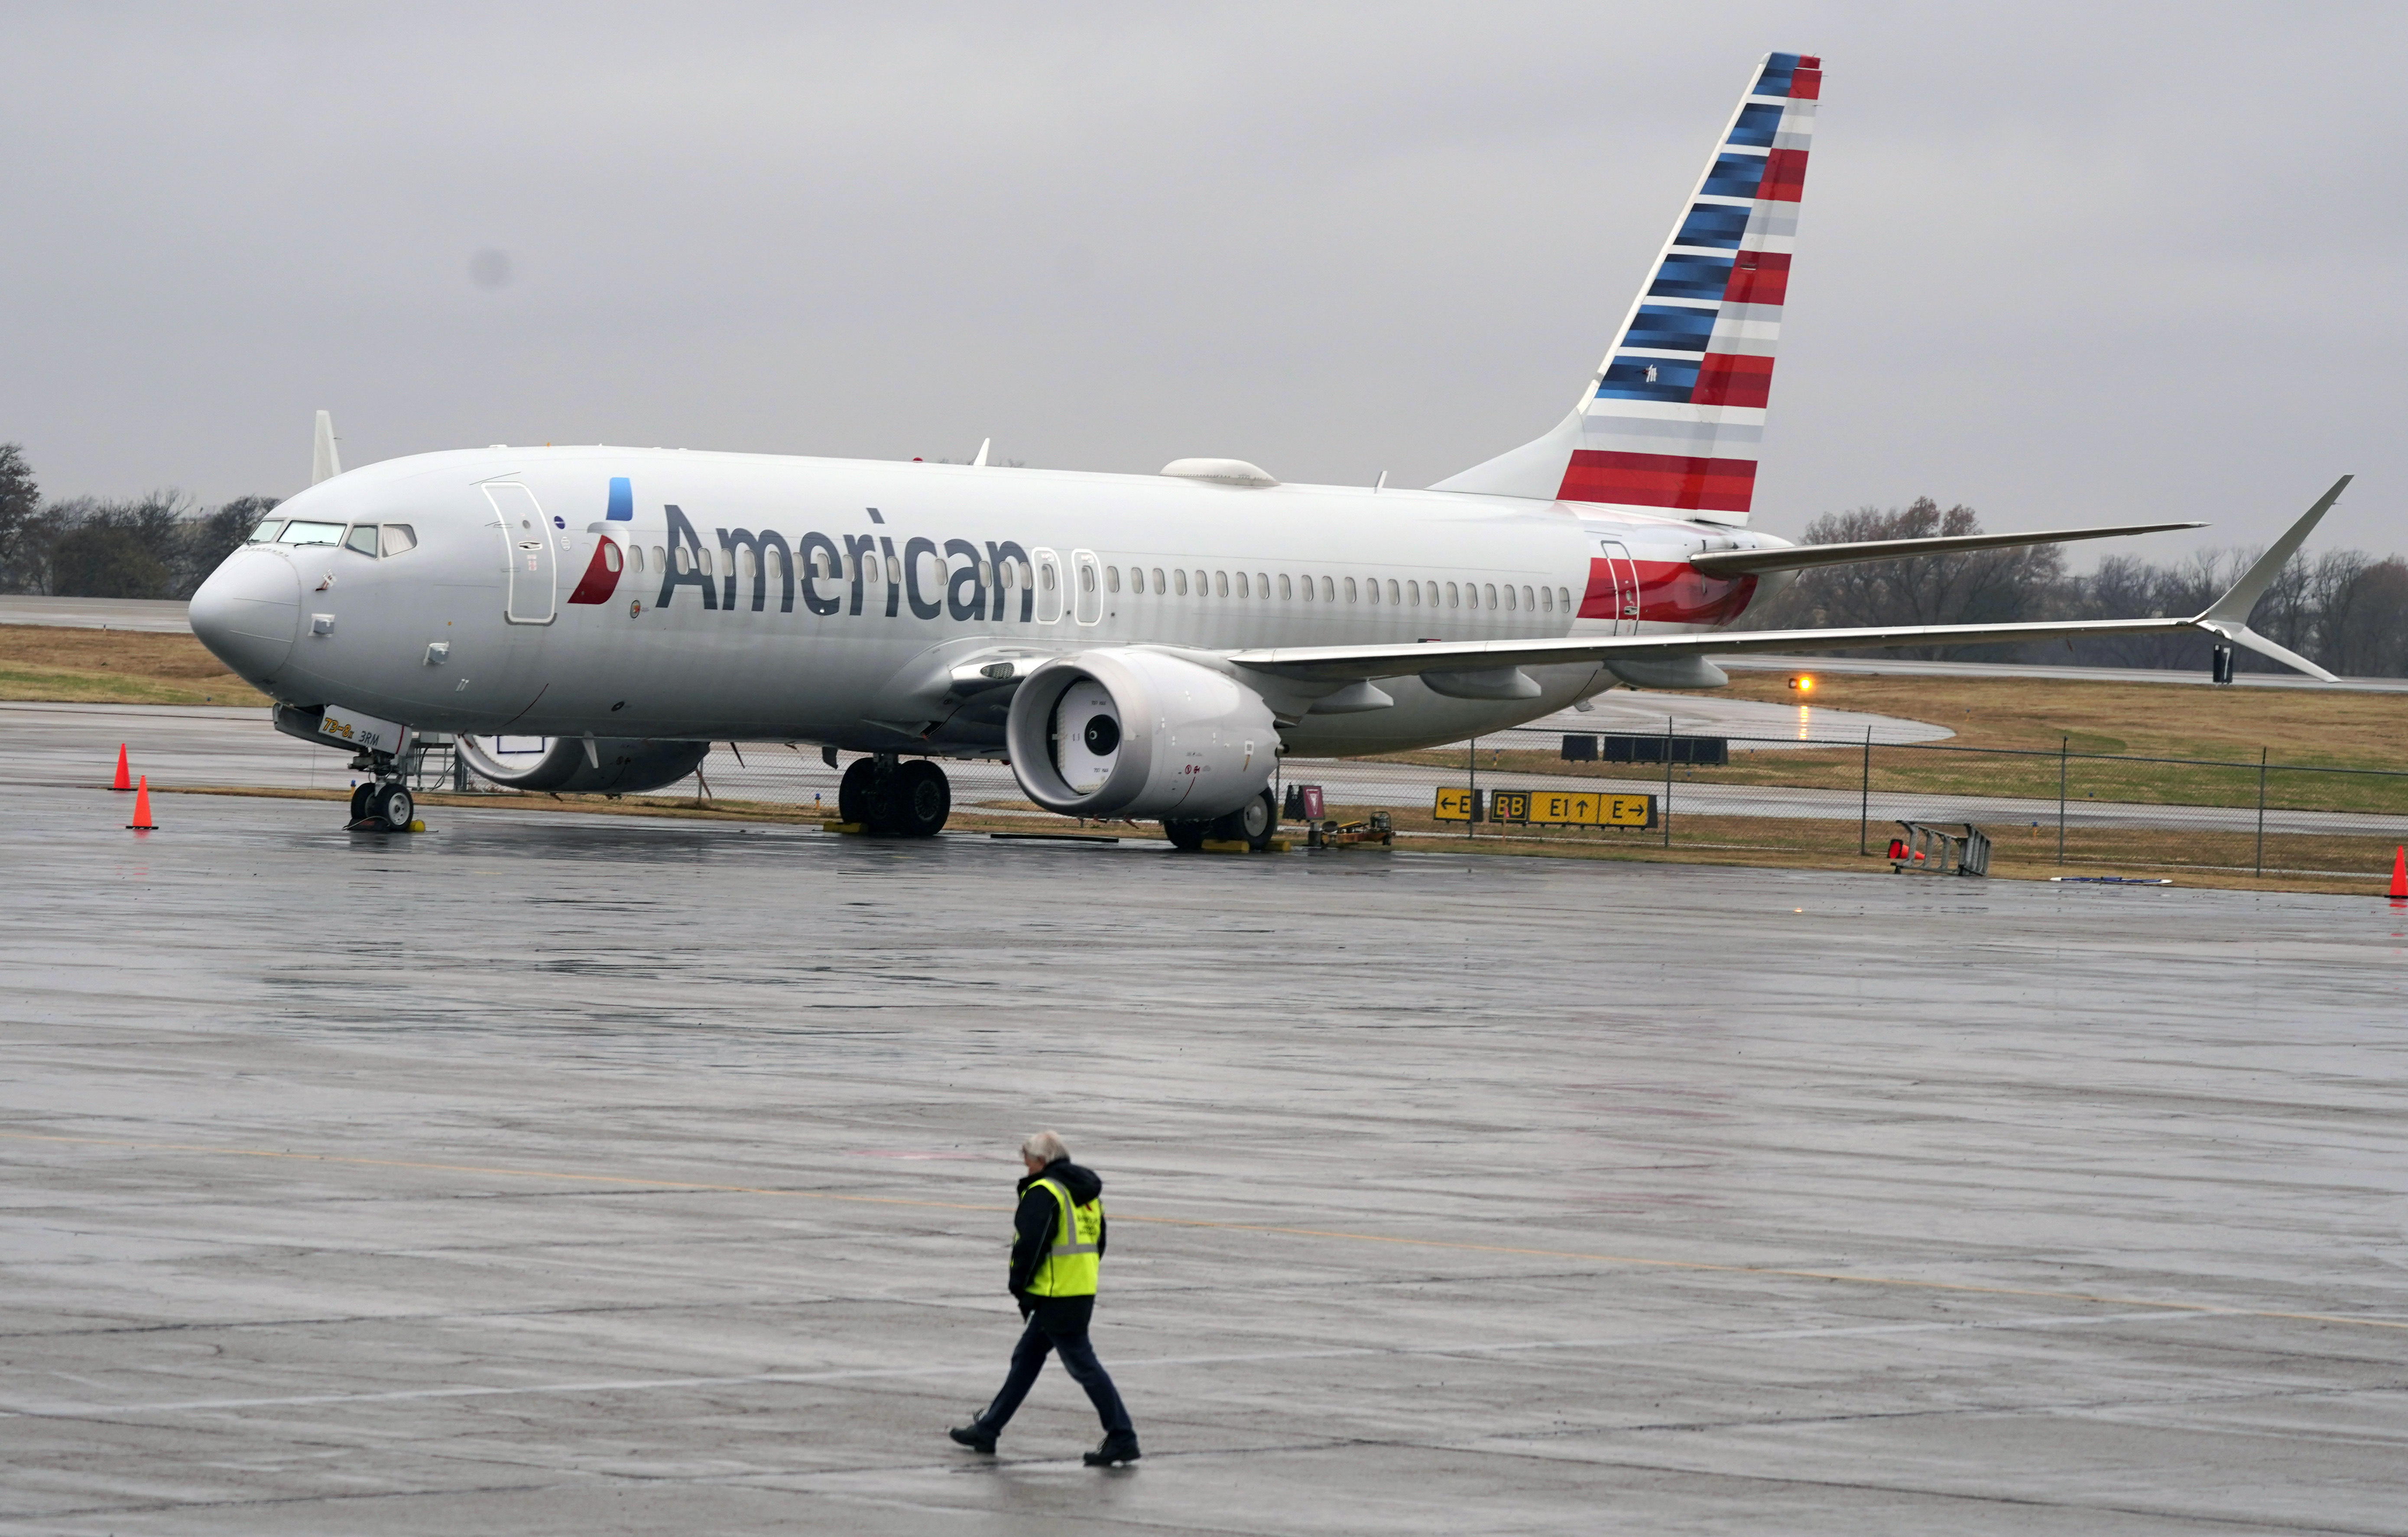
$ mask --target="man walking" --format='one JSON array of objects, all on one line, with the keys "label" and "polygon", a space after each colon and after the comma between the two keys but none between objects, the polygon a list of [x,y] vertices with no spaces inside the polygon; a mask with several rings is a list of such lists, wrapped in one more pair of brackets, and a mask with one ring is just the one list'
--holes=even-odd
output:
[{"label": "man walking", "polygon": [[1130,1417],[1087,1338],[1107,1236],[1099,1176],[1071,1161],[1063,1139],[1050,1129],[1029,1137],[1020,1150],[1028,1173],[1021,1182],[1008,1286],[1026,1323],[1005,1383],[990,1405],[968,1425],[949,1431],[953,1442],[981,1453],[994,1453],[997,1438],[1038,1378],[1049,1351],[1058,1353],[1067,1371],[1086,1392],[1100,1417],[1106,1436],[1097,1448],[1083,1455],[1086,1465],[1100,1467],[1137,1460],[1140,1454]]}]

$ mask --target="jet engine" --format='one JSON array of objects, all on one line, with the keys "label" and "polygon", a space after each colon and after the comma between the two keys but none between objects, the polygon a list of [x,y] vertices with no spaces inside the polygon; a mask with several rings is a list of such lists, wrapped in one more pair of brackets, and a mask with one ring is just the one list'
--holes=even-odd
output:
[{"label": "jet engine", "polygon": [[1278,736],[1271,711],[1259,695],[1226,675],[1168,653],[1141,648],[1109,648],[1055,658],[1039,666],[1019,685],[1006,722],[1006,739],[1013,773],[1032,801],[1063,814],[1195,820],[1223,816],[1264,792],[1276,762]]},{"label": "jet engine", "polygon": [[592,739],[577,738],[492,739],[486,741],[464,734],[456,739],[462,759],[480,777],[509,789],[570,793],[635,794],[666,787],[694,772],[711,748],[709,741],[637,739]]}]

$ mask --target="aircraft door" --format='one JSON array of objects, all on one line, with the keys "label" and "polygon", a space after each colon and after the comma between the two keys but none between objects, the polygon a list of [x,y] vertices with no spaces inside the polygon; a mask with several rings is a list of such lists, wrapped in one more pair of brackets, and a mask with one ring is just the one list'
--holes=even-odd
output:
[{"label": "aircraft door", "polygon": [[1617,635],[1638,633],[1641,610],[1641,596],[1634,564],[1626,545],[1616,540],[1598,540],[1599,555],[1606,562],[1613,595],[1611,606],[1612,633]]},{"label": "aircraft door", "polygon": [[512,624],[549,625],[555,617],[556,582],[554,549],[549,524],[529,487],[508,481],[488,483],[481,488],[498,515],[509,569],[506,619]]},{"label": "aircraft door", "polygon": [[1094,553],[1082,550],[1072,553],[1075,572],[1074,610],[1076,622],[1082,625],[1094,625],[1099,622],[1102,610],[1102,582],[1098,560]]},{"label": "aircraft door", "polygon": [[1063,575],[1059,555],[1048,549],[1038,549],[1031,553],[1037,584],[1035,618],[1039,624],[1052,624],[1060,622],[1064,610]]}]

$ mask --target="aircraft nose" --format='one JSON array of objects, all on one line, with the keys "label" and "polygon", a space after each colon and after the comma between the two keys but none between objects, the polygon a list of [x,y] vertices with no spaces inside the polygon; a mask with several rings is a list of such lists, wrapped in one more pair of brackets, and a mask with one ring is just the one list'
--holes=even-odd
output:
[{"label": "aircraft nose", "polygon": [[296,641],[300,618],[300,580],[290,559],[274,550],[249,548],[236,551],[201,585],[189,605],[189,622],[195,637],[232,669],[252,684],[263,684],[280,669]]}]

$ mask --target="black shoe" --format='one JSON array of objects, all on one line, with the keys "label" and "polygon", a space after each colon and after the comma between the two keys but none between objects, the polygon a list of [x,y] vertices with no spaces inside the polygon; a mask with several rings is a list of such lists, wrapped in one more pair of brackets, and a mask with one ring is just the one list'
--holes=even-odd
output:
[{"label": "black shoe", "polygon": [[1107,1436],[1096,1450],[1084,1454],[1082,1460],[1087,1467],[1104,1467],[1136,1461],[1142,1456],[1134,1434],[1124,1437]]},{"label": "black shoe", "polygon": [[997,1439],[996,1432],[987,1429],[976,1422],[968,1426],[949,1429],[950,1438],[958,1444],[982,1454],[992,1454],[996,1451]]}]

